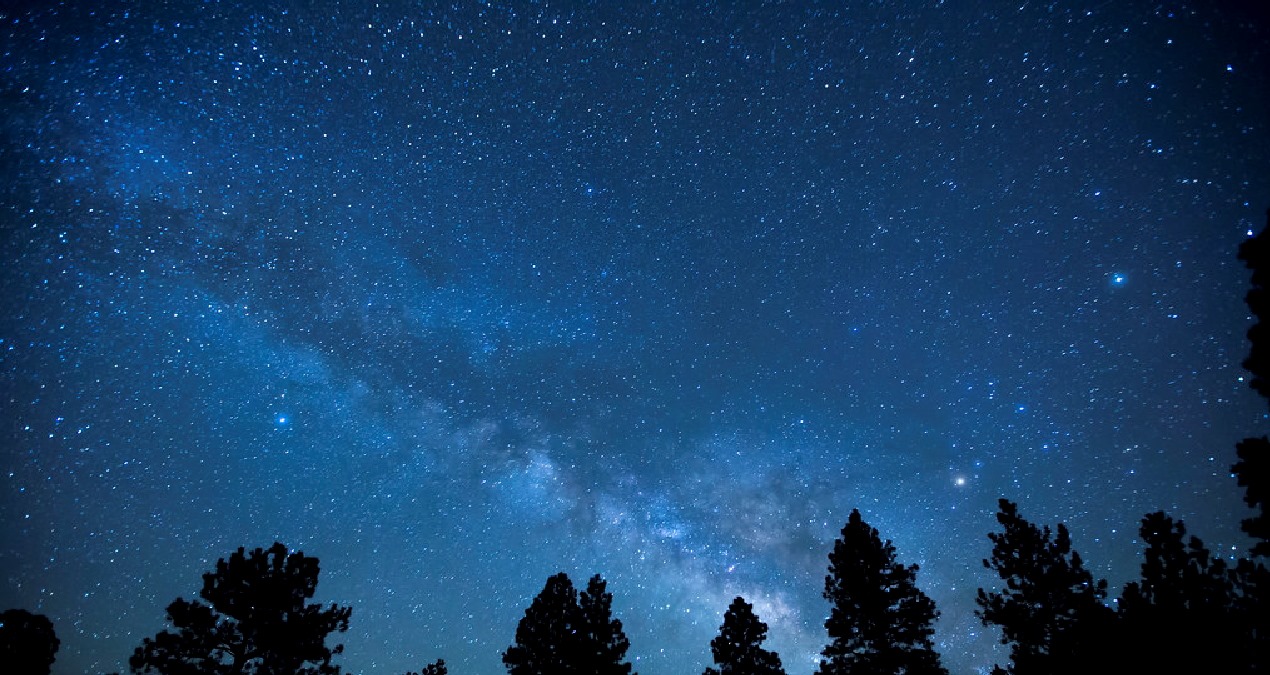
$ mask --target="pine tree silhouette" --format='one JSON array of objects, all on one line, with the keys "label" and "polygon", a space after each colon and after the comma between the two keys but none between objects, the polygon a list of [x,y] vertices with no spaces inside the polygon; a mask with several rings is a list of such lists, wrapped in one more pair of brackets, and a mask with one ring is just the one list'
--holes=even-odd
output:
[{"label": "pine tree silhouette", "polygon": [[1246,490],[1244,499],[1248,506],[1260,511],[1255,515],[1242,520],[1242,530],[1256,541],[1250,550],[1253,556],[1270,556],[1270,517],[1266,510],[1270,503],[1270,440],[1265,437],[1252,437],[1240,441],[1236,446],[1238,461],[1231,469],[1236,476],[1238,485]]},{"label": "pine tree silhouette", "polygon": [[918,675],[947,675],[932,644],[933,624],[939,614],[932,600],[915,586],[918,565],[904,566],[895,561],[895,552],[891,541],[882,542],[876,529],[863,522],[858,510],[853,510],[829,558],[830,564],[823,595],[831,604],[831,613],[825,624],[831,641],[823,651],[817,675],[897,674]]},{"label": "pine tree silhouette", "polygon": [[[1244,299],[1257,320],[1247,333],[1251,345],[1249,355],[1242,364],[1253,375],[1250,386],[1270,402],[1270,210],[1267,210],[1267,227],[1254,237],[1244,241],[1239,248],[1239,257],[1252,272],[1251,288]],[[1245,488],[1245,501],[1249,507],[1259,510],[1257,514],[1244,520],[1242,524],[1243,530],[1256,540],[1250,552],[1255,556],[1270,556],[1270,515],[1266,512],[1270,504],[1270,438],[1246,438],[1237,445],[1238,462],[1232,467],[1239,486]]]},{"label": "pine tree silhouette", "polygon": [[606,591],[606,582],[597,573],[589,580],[587,589],[580,594],[579,603],[581,627],[583,671],[595,675],[630,675],[632,665],[623,661],[630,642],[624,634],[621,621],[613,618],[611,612],[612,595]]},{"label": "pine tree silhouette", "polygon": [[324,642],[330,633],[347,631],[351,609],[307,603],[314,595],[319,575],[318,559],[290,552],[279,542],[266,550],[258,548],[247,554],[242,547],[228,559],[219,559],[214,572],[206,574],[200,596],[209,604],[177,598],[167,609],[168,618],[175,628],[145,639],[129,661],[133,673],[160,673],[164,675],[338,675],[340,668],[330,663],[332,656],[342,652],[342,644],[329,649]]},{"label": "pine tree silhouette", "polygon": [[576,672],[576,633],[581,623],[576,591],[567,575],[562,572],[549,578],[543,590],[534,599],[517,627],[514,644],[504,652],[503,661],[510,675],[543,675],[550,674],[570,675]]},{"label": "pine tree silhouette", "polygon": [[752,605],[740,597],[736,597],[724,615],[719,635],[710,642],[714,662],[719,668],[708,667],[704,670],[706,675],[785,675],[779,656],[774,652],[765,649],[761,646],[766,637],[768,627],[752,612]]},{"label": "pine tree silhouette", "polygon": [[[1270,271],[1270,210],[1267,210],[1267,225],[1261,232],[1241,244],[1238,256],[1252,272],[1251,288],[1244,299],[1257,320],[1247,333],[1251,350],[1242,365],[1253,375],[1250,386],[1270,402]],[[1239,487],[1244,489],[1244,502],[1256,511],[1254,515],[1242,520],[1241,527],[1254,541],[1250,551],[1252,556],[1270,556],[1270,515],[1266,511],[1270,504],[1270,439],[1264,436],[1243,439],[1236,447],[1238,462],[1231,466]],[[1237,562],[1234,575],[1237,589],[1236,612],[1252,635],[1251,650],[1255,656],[1252,662],[1258,673],[1267,671],[1267,656],[1270,652],[1270,572],[1264,563],[1243,559]]]},{"label": "pine tree silhouette", "polygon": [[620,622],[611,617],[611,596],[606,590],[606,583],[598,574],[593,577],[580,598],[567,574],[562,572],[549,578],[543,590],[533,601],[518,625],[514,644],[503,653],[503,662],[511,675],[630,675],[631,665],[622,661],[629,644]]},{"label": "pine tree silhouette", "polygon": [[[1214,558],[1198,538],[1185,539],[1186,531],[1183,523],[1158,512],[1144,516],[1139,532],[1146,545],[1141,580],[1127,584],[1120,601],[1120,618],[1127,648],[1136,670],[1160,672],[1174,671],[1249,672],[1253,659],[1250,625],[1241,614],[1236,595],[1236,575],[1221,558]],[[1158,645],[1171,645],[1167,650],[1158,649]]]},{"label": "pine tree silhouette", "polygon": [[984,566],[995,571],[1005,583],[1004,590],[988,592],[978,589],[976,614],[985,625],[999,625],[1002,631],[1002,643],[1010,645],[1011,666],[1003,672],[1025,675],[1071,672],[1092,672],[1102,668],[1095,658],[1114,628],[1114,613],[1101,603],[1106,595],[1106,581],[1095,581],[1072,546],[1067,528],[1060,523],[1054,536],[1048,526],[1039,528],[1021,517],[1015,503],[1001,498],[997,518],[1004,532],[988,534],[993,546],[991,559],[983,561]]}]

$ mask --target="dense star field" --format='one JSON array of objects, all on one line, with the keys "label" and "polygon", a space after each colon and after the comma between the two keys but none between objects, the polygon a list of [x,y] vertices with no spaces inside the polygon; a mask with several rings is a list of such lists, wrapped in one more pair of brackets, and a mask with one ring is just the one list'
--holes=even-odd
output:
[{"label": "dense star field", "polygon": [[791,675],[809,675],[825,642],[823,584],[831,544],[854,507],[888,539],[941,610],[936,643],[953,675],[974,673],[1006,658],[973,613],[975,590],[998,583],[982,566],[999,496],[1013,500],[1033,523],[1069,523],[1078,550],[1116,594],[1139,566],[1138,519],[1163,508],[1225,556],[1246,550],[1238,519],[1250,515],[1230,474],[1236,440],[1270,430],[1245,374],[1248,273],[1235,254],[1270,205],[1270,30],[1251,2],[490,2],[418,3],[69,0],[0,10],[0,402],[0,605],[47,614],[62,641],[54,673],[119,671],[176,596],[193,597],[218,557],[279,541],[322,561],[318,599],[354,608],[340,663],[351,673],[396,675],[443,657],[453,673],[496,675],[528,602],[553,573],[606,577],[641,675],[700,673],[731,598],[749,599]]}]

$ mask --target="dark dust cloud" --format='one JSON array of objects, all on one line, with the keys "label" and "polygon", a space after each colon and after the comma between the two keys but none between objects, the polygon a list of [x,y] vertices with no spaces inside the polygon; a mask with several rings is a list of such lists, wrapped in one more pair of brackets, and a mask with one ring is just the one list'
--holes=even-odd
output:
[{"label": "dark dust cloud", "polygon": [[1270,201],[1270,44],[1263,19],[1240,2],[623,2],[105,2],[38,3],[0,11],[0,169],[3,215],[0,281],[0,521],[0,604],[48,614],[63,642],[55,673],[117,671],[177,596],[191,597],[217,557],[278,540],[322,560],[319,598],[354,607],[341,664],[352,673],[397,674],[443,657],[454,672],[496,674],[525,607],[550,574],[605,575],[642,675],[700,672],[729,600],[750,598],[792,675],[808,675],[824,643],[822,585],[831,543],[853,507],[890,539],[941,609],[937,645],[955,675],[1005,659],[973,614],[974,589],[995,582],[982,567],[998,496],[1014,499],[1033,522],[1068,522],[1087,561],[1116,588],[1138,571],[1137,520],[1163,508],[1223,553],[1242,552],[1240,493],[1229,473],[1235,440],[1264,431],[1263,406],[1244,381],[1247,272],[1234,255]]}]

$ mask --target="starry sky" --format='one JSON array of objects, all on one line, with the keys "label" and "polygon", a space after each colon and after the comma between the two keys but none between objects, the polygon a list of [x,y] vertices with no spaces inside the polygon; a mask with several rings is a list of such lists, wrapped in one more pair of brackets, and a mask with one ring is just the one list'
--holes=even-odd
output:
[{"label": "starry sky", "polygon": [[1006,657],[973,614],[998,498],[1011,498],[1034,523],[1068,522],[1083,556],[1117,590],[1137,572],[1139,517],[1163,508],[1225,555],[1243,552],[1241,494],[1229,472],[1238,438],[1266,432],[1265,405],[1245,383],[1248,273],[1234,255],[1270,206],[1270,30],[1253,2],[923,0],[904,2],[293,2],[68,0],[0,10],[0,573],[0,605],[48,614],[62,639],[55,674],[118,671],[176,596],[192,597],[218,557],[279,540],[322,561],[318,599],[354,608],[341,665],[354,674],[395,675],[443,657],[454,672],[496,675],[523,610],[553,572],[605,575],[640,674],[700,673],[729,600],[749,598],[792,675],[809,675],[825,642],[822,590],[830,545],[854,507],[894,545],[942,611],[936,643],[953,675],[974,673]]}]

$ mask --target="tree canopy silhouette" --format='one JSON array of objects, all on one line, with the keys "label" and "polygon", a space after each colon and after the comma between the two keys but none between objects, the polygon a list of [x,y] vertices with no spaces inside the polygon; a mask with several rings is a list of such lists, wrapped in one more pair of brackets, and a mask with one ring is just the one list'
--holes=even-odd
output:
[{"label": "tree canopy silhouette", "polygon": [[440,659],[427,665],[419,672],[408,672],[404,675],[448,675],[448,670],[444,660]]},{"label": "tree canopy silhouette", "polygon": [[983,561],[984,566],[996,572],[1005,584],[1004,590],[988,592],[978,589],[976,614],[985,625],[999,625],[1002,631],[1002,643],[1010,645],[1011,665],[1005,672],[1026,675],[1037,673],[1086,672],[1098,669],[1093,663],[1100,645],[1114,621],[1114,613],[1101,603],[1106,596],[1106,580],[1095,581],[1072,546],[1067,528],[1061,523],[1053,535],[1048,526],[1040,528],[1019,516],[1017,505],[1001,498],[997,518],[1004,531],[987,535],[993,544],[992,557]]},{"label": "tree canopy silhouette", "polygon": [[740,597],[736,597],[726,612],[718,635],[710,643],[713,659],[718,668],[709,667],[705,668],[705,675],[786,675],[778,654],[761,647],[767,635],[767,627],[752,610],[752,605]]},{"label": "tree canopy silhouette", "polygon": [[[1185,526],[1160,512],[1144,515],[1139,532],[1146,545],[1142,567],[1142,580],[1127,584],[1119,603],[1123,634],[1135,669],[1156,672],[1179,671],[1248,672],[1252,663],[1250,624],[1240,612],[1236,591],[1236,575],[1220,557],[1213,557],[1197,536],[1186,540]],[[1171,645],[1169,650],[1157,649],[1160,644]]]},{"label": "tree canopy silhouette", "polygon": [[175,631],[164,630],[138,647],[129,661],[133,673],[160,673],[164,675],[337,675],[341,669],[331,663],[332,656],[342,652],[342,645],[327,647],[324,640],[333,632],[345,632],[352,609],[306,603],[314,596],[319,574],[318,559],[299,552],[289,554],[280,542],[266,550],[258,548],[248,553],[241,547],[227,559],[218,560],[215,571],[204,575],[200,596],[206,603],[178,598],[166,610]]},{"label": "tree canopy silhouette", "polygon": [[0,662],[3,666],[4,671],[16,675],[47,675],[50,671],[60,644],[51,621],[46,616],[19,609],[9,609],[0,614]]},{"label": "tree canopy silhouette", "polygon": [[[1250,352],[1242,365],[1253,375],[1250,386],[1265,398],[1270,401],[1270,210],[1267,210],[1267,227],[1255,236],[1244,241],[1239,248],[1239,257],[1252,272],[1251,288],[1244,299],[1257,320],[1249,330]],[[1249,507],[1259,510],[1257,514],[1242,521],[1243,530],[1257,541],[1251,551],[1253,555],[1263,556],[1270,555],[1270,515],[1265,511],[1270,504],[1270,439],[1264,437],[1248,438],[1237,444],[1238,461],[1232,468],[1239,486],[1245,489],[1245,501]]]},{"label": "tree canopy silhouette", "polygon": [[1250,437],[1239,442],[1236,446],[1238,461],[1231,469],[1236,476],[1238,485],[1245,489],[1245,501],[1249,507],[1259,510],[1257,514],[1242,520],[1242,530],[1256,540],[1251,549],[1252,556],[1270,556],[1270,518],[1265,511],[1270,504],[1270,440],[1265,437]]},{"label": "tree canopy silhouette", "polygon": [[611,611],[612,595],[606,591],[606,582],[597,573],[589,580],[587,589],[580,594],[579,605],[582,620],[583,668],[585,672],[597,675],[630,675],[632,665],[623,661],[629,646],[629,641],[624,633],[621,621],[613,618]]},{"label": "tree canopy silhouette", "polygon": [[606,590],[606,583],[598,574],[592,577],[580,598],[567,574],[561,572],[549,578],[544,588],[533,601],[518,625],[514,643],[503,653],[503,661],[510,675],[630,675],[631,665],[623,660],[629,645],[620,621],[611,617],[611,595]]},{"label": "tree canopy silhouette", "polygon": [[895,562],[895,550],[890,540],[882,541],[877,530],[864,523],[858,511],[853,510],[829,557],[829,573],[826,577],[824,596],[831,604],[831,613],[825,624],[830,638],[817,671],[818,675],[892,674],[923,675],[947,675],[932,644],[933,624],[939,614],[932,600],[915,586],[918,565],[905,566]]},{"label": "tree canopy silhouette", "polygon": [[544,588],[533,601],[518,625],[515,636],[515,643],[504,652],[503,661],[510,675],[536,675],[544,673],[570,673],[574,671],[576,633],[580,620],[576,591],[567,575],[562,572],[549,578]]}]

